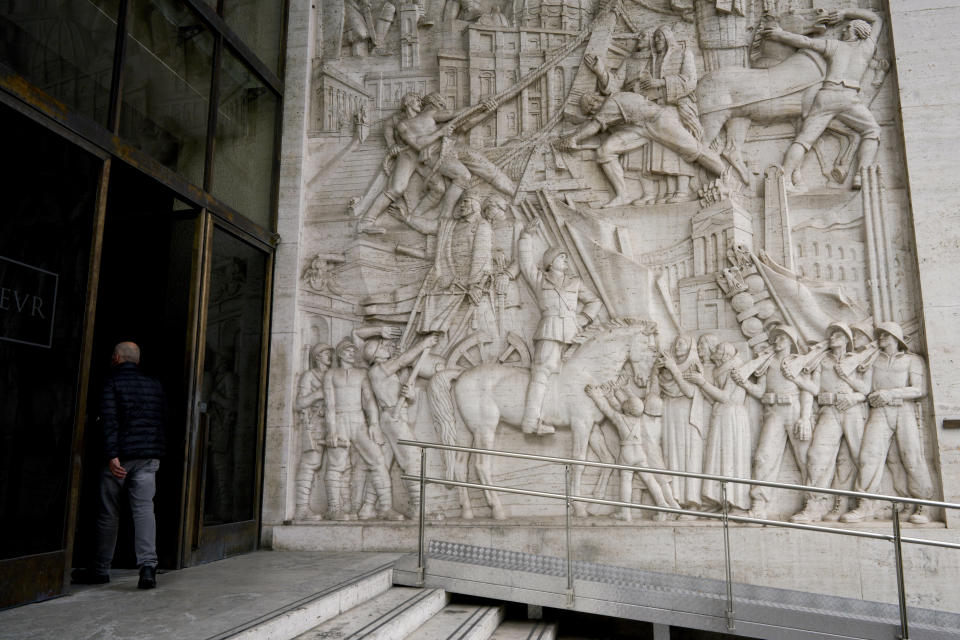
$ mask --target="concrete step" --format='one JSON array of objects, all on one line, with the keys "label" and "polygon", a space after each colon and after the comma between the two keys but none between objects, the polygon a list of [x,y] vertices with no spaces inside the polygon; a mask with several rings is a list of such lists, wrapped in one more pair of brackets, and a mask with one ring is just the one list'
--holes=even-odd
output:
[{"label": "concrete step", "polygon": [[278,614],[273,614],[249,624],[243,629],[230,634],[230,640],[287,640],[362,604],[397,587],[392,587],[392,568],[386,568],[366,574],[347,584],[339,584],[328,590],[294,603]]},{"label": "concrete step", "polygon": [[443,590],[395,587],[297,636],[297,640],[393,640],[407,637],[446,605],[449,597]]},{"label": "concrete step", "polygon": [[489,638],[489,640],[555,640],[557,635],[557,628],[555,624],[548,624],[543,622],[525,621],[508,621],[502,623]]},{"label": "concrete step", "polygon": [[488,640],[503,619],[503,608],[498,606],[466,605],[455,604],[445,607],[407,637],[406,640]]}]

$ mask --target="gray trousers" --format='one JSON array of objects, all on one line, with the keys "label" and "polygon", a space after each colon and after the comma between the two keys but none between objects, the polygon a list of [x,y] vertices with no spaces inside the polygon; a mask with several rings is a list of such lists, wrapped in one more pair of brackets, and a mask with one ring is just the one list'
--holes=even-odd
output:
[{"label": "gray trousers", "polygon": [[97,552],[95,569],[98,573],[109,574],[111,564],[115,549],[119,520],[119,502],[123,486],[127,486],[134,527],[134,543],[137,563],[138,567],[157,565],[156,540],[156,526],[153,501],[156,487],[156,473],[159,467],[159,460],[151,458],[120,461],[128,473],[124,479],[117,478],[110,471],[109,466],[105,467],[101,477],[100,491],[101,507],[98,519]]}]

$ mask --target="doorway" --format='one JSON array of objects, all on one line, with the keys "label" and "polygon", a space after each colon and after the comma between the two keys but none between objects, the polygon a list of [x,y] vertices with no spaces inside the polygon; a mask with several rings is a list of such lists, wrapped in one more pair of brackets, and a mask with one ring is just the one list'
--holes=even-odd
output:
[{"label": "doorway", "polygon": [[[201,211],[186,205],[159,183],[122,163],[115,163],[110,177],[103,234],[99,285],[97,294],[88,401],[87,428],[83,454],[83,474],[73,560],[73,566],[92,566],[95,547],[96,521],[99,509],[99,482],[105,464],[102,435],[98,420],[100,396],[114,345],[122,341],[135,341],[141,348],[141,370],[162,382],[167,401],[166,454],[161,460],[154,503],[157,522],[157,550],[161,569],[181,567],[182,502],[184,469],[184,444],[186,440],[192,366],[191,299],[194,293],[195,242]],[[134,569],[133,534],[129,512],[122,517],[113,567]]]}]

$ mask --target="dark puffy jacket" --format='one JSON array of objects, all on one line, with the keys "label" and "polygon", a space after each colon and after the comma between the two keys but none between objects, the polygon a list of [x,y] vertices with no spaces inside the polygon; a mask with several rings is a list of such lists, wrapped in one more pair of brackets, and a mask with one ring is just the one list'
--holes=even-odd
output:
[{"label": "dark puffy jacket", "polygon": [[166,414],[164,392],[158,381],[142,373],[136,364],[127,362],[115,366],[105,382],[101,405],[101,414],[105,444],[106,459],[119,458],[123,460],[142,458],[158,458],[164,454],[165,446],[164,430]]}]

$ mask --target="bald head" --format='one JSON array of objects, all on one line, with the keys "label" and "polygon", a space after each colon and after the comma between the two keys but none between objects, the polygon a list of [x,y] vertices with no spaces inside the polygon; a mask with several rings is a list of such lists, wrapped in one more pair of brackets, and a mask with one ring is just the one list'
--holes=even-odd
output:
[{"label": "bald head", "polygon": [[115,346],[113,354],[114,362],[118,364],[124,362],[139,363],[140,357],[140,349],[137,344],[130,342],[121,342]]}]

